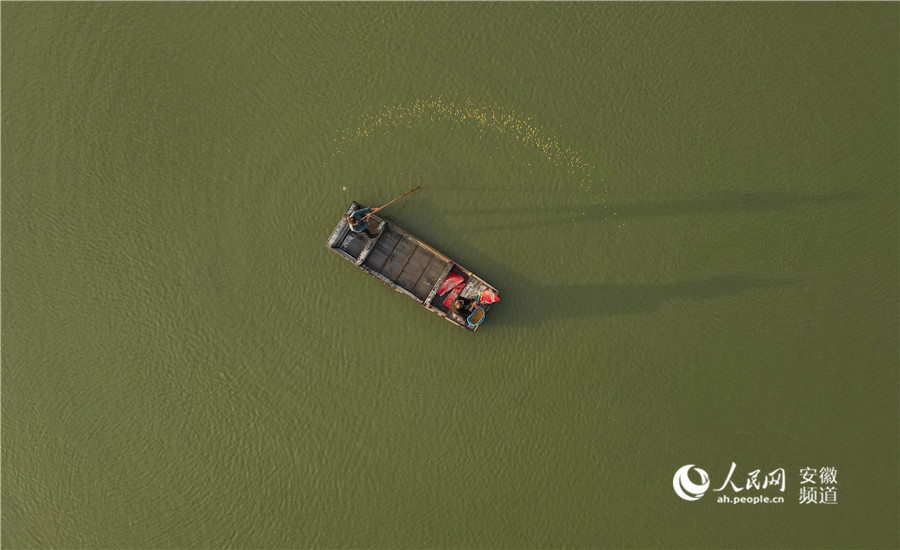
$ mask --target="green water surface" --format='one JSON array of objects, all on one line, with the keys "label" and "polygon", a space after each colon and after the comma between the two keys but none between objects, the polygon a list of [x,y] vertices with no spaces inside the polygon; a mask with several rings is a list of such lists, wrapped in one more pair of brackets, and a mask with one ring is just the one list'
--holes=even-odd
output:
[{"label": "green water surface", "polygon": [[[723,547],[898,548],[898,387],[900,5],[875,3],[2,3],[2,544],[4,548],[719,548]],[[476,336],[454,327],[341,260],[323,245],[350,200],[378,205],[418,184],[422,188],[383,213],[496,286],[501,297]],[[801,468],[835,467],[837,504],[800,504]],[[696,502],[681,500],[673,490],[673,474],[688,463],[709,472],[710,491]],[[754,471],[785,470],[785,489],[719,491],[733,462],[738,486]],[[783,503],[723,505],[716,498],[751,494],[785,498]]]}]

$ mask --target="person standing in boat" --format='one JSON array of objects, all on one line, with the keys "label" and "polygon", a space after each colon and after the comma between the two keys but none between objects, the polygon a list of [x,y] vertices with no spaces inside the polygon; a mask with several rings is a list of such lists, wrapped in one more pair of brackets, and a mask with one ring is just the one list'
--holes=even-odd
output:
[{"label": "person standing in boat", "polygon": [[346,217],[351,230],[354,232],[359,233],[364,232],[370,239],[378,236],[368,231],[368,225],[370,220],[371,214],[378,212],[381,208],[379,206],[374,208],[362,208],[355,211]]}]

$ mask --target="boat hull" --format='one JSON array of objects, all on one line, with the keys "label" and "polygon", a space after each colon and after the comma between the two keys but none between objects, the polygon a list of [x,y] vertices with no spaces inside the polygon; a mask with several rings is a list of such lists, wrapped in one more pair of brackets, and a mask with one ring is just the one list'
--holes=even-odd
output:
[{"label": "boat hull", "polygon": [[[468,323],[465,318],[449,309],[445,299],[438,295],[439,286],[454,272],[463,278],[457,287],[459,297],[474,301],[485,290],[489,289],[498,294],[495,288],[456,262],[395,224],[374,215],[371,216],[368,231],[376,236],[370,237],[364,232],[359,233],[351,231],[345,217],[363,206],[353,201],[330,236],[326,244],[333,251],[346,260],[423,307],[454,324],[475,333],[481,325],[481,321],[474,325]],[[485,316],[492,304],[480,304]]]}]

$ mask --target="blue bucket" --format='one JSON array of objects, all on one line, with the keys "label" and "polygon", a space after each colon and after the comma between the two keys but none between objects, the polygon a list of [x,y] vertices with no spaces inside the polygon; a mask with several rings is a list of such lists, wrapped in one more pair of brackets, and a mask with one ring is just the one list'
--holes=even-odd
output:
[{"label": "blue bucket", "polygon": [[477,308],[468,316],[467,321],[468,325],[473,326],[478,326],[483,320],[485,316],[485,312],[483,308],[479,307],[475,307]]}]

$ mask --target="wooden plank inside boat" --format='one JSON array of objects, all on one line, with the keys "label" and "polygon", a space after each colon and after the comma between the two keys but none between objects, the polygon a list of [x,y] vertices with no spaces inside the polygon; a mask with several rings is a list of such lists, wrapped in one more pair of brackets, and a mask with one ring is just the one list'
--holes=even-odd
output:
[{"label": "wooden plank inside boat", "polygon": [[424,300],[430,295],[443,271],[447,264],[447,262],[437,256],[431,255],[429,262],[422,274],[412,290],[414,294]]},{"label": "wooden plank inside boat", "polygon": [[417,246],[406,237],[400,239],[386,263],[381,272],[386,277],[392,281],[396,281],[400,274],[406,266]]},{"label": "wooden plank inside boat", "polygon": [[352,231],[349,231],[341,244],[341,249],[348,253],[352,258],[357,258],[369,240],[366,237]]},{"label": "wooden plank inside boat", "polygon": [[366,260],[365,265],[375,271],[381,272],[386,262],[394,250],[401,237],[395,232],[387,228],[379,238],[374,248]]},{"label": "wooden plank inside boat", "polygon": [[423,248],[418,246],[411,256],[409,261],[397,279],[397,283],[402,287],[408,290],[412,291],[415,285],[421,277],[430,261],[433,255]]}]

